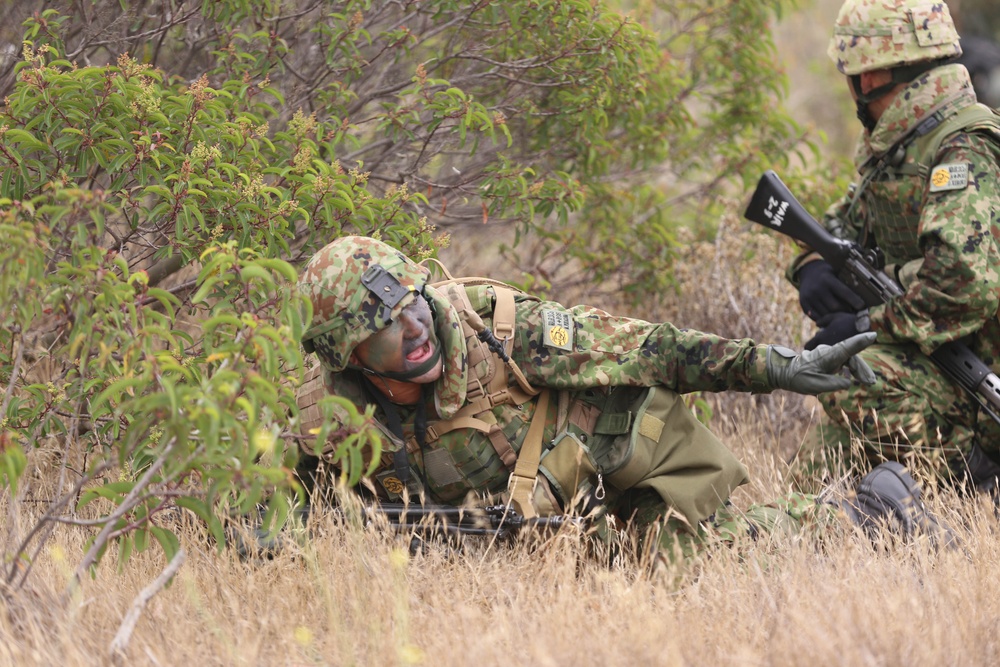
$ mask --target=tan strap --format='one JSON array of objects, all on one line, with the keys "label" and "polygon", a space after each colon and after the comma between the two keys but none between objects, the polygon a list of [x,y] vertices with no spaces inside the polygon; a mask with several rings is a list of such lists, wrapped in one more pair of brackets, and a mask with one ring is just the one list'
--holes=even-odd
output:
[{"label": "tan strap", "polygon": [[499,391],[470,400],[457,412],[455,416],[475,415],[503,404],[522,405],[535,396],[536,394],[526,392],[515,384]]},{"label": "tan strap", "polygon": [[570,395],[568,391],[562,391],[558,393],[557,414],[555,432],[558,434],[564,430],[568,421],[569,413]]},{"label": "tan strap", "polygon": [[[505,352],[509,355],[513,348],[513,336],[515,328],[515,303],[513,290],[506,288],[494,286],[495,302],[493,316],[493,328],[494,336],[503,343]],[[504,390],[508,384],[507,364],[498,364],[499,370],[492,379],[489,386],[490,393]]]},{"label": "tan strap", "polygon": [[517,459],[517,455],[503,431],[503,430],[497,423],[487,435],[495,451],[508,470],[513,469]]},{"label": "tan strap", "polygon": [[550,392],[547,388],[540,392],[528,430],[517,458],[516,466],[508,481],[508,490],[512,507],[528,520],[537,516],[532,503],[532,496],[541,456],[544,429],[547,416]]},{"label": "tan strap", "polygon": [[513,336],[515,329],[515,319],[516,315],[515,304],[515,291],[509,288],[494,285],[495,304],[493,315],[493,332],[497,339],[504,341],[506,352],[511,352],[513,345]]},{"label": "tan strap", "polygon": [[[436,289],[440,289],[453,284],[473,286],[482,286],[484,285],[504,288],[525,294],[527,294],[503,281],[482,277],[452,277],[449,273],[445,279],[434,281],[429,284]],[[441,270],[447,273],[447,270],[436,260],[432,260],[441,267]]]},{"label": "tan strap", "polygon": [[433,271],[431,265],[435,266],[440,273],[445,277],[431,285],[436,287],[439,284],[445,284],[454,281],[455,279],[443,263],[436,258],[430,257],[421,261],[420,265],[424,266]]}]

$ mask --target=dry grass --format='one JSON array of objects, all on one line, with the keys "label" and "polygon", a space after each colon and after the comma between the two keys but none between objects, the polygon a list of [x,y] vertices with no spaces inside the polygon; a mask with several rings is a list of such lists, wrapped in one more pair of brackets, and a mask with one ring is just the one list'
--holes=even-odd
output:
[{"label": "dry grass", "polygon": [[[995,629],[1000,616],[1000,587],[992,575],[1000,554],[992,508],[948,497],[934,499],[935,507],[957,525],[959,515],[968,517],[961,551],[937,552],[921,541],[879,552],[854,533],[836,534],[822,545],[811,539],[750,544],[715,550],[683,572],[652,572],[626,555],[610,566],[587,552],[579,537],[569,533],[536,543],[509,547],[472,539],[460,555],[435,542],[423,555],[407,556],[407,538],[320,520],[313,538],[270,559],[244,563],[231,551],[216,552],[193,530],[184,534],[188,560],[170,588],[159,593],[144,611],[126,652],[124,664],[177,665],[493,665],[516,664],[953,665],[990,664],[998,647]],[[110,558],[71,600],[61,596],[83,547],[81,533],[61,532],[39,558],[30,586],[0,608],[0,665],[88,665],[108,662],[108,648],[133,598],[164,566],[162,555],[151,553],[136,557],[119,572]],[[771,464],[767,456],[750,455],[752,471]]]},{"label": "dry grass", "polygon": [[[350,528],[323,517],[316,522],[312,537],[268,560],[242,562],[232,550],[217,552],[195,527],[182,533],[187,560],[170,587],[158,593],[144,610],[120,663],[144,665],[519,665],[624,664],[647,665],[942,665],[991,664],[998,647],[995,629],[1000,618],[1000,585],[992,575],[1000,555],[993,507],[944,493],[930,497],[930,504],[960,530],[964,549],[940,553],[921,541],[880,551],[846,527],[825,538],[771,539],[713,550],[681,570],[653,569],[627,551],[613,563],[591,552],[583,538],[569,533],[513,547],[472,539],[460,555],[435,542],[423,555],[408,556],[408,538],[375,529]],[[62,529],[38,557],[27,587],[0,603],[0,665],[87,665],[113,662],[108,649],[132,601],[167,565],[157,549],[133,558],[120,569],[111,555],[70,600],[62,595],[84,550],[85,534]],[[661,299],[657,313],[723,333],[796,342],[806,335],[791,292],[774,277],[793,249],[727,220],[720,244],[689,246],[680,268],[684,291]],[[812,400],[794,396],[755,397],[725,394],[714,397],[712,425],[747,464],[754,481],[735,495],[737,507],[777,497],[789,488],[784,460],[805,431]],[[0,536],[12,528],[9,502],[0,506]],[[52,464],[54,452],[35,450],[35,462]],[[33,507],[18,506],[23,531]],[[34,476],[44,482],[44,466]]]}]

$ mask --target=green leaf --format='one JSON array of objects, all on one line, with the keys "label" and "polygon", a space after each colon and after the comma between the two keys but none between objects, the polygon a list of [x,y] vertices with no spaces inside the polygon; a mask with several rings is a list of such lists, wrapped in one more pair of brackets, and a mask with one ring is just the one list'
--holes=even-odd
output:
[{"label": "green leaf", "polygon": [[28,150],[48,151],[50,146],[36,138],[33,134],[23,130],[14,128],[7,130],[3,136],[5,141],[13,144],[17,144]]},{"label": "green leaf", "polygon": [[163,550],[168,561],[172,560],[180,549],[180,543],[178,537],[171,531],[162,527],[156,526],[150,526],[149,529],[150,532],[160,545]]},{"label": "green leaf", "polygon": [[10,432],[2,432],[0,436],[0,443],[5,443],[0,451],[0,481],[4,486],[9,488],[12,496],[16,497],[18,481],[23,473],[27,466],[27,457],[19,444],[10,441]]}]

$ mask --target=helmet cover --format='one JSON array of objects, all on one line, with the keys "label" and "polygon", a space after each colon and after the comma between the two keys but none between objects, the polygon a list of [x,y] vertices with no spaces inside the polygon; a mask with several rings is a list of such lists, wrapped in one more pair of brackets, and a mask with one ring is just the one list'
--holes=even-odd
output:
[{"label": "helmet cover", "polygon": [[947,5],[943,1],[915,0],[846,0],[839,12],[827,53],[836,64],[839,71],[847,76],[880,69],[891,69],[899,66],[962,55],[960,39]]}]

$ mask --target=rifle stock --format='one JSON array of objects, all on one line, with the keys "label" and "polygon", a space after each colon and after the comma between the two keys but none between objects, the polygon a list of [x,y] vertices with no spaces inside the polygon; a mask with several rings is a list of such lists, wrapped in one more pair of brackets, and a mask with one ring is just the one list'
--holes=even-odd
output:
[{"label": "rifle stock", "polygon": [[[882,271],[875,260],[854,243],[834,237],[805,210],[773,171],[769,170],[762,175],[744,215],[748,220],[775,230],[808,245],[830,263],[842,281],[855,291],[869,307],[880,305],[903,294],[903,289],[897,282]],[[936,365],[950,378],[965,390],[996,422],[1000,424],[1000,378],[962,342],[955,341],[941,346],[930,356]]]},{"label": "rifle stock", "polygon": [[744,214],[747,219],[780,232],[802,242],[819,253],[834,268],[841,280],[863,299],[868,307],[879,305],[902,294],[902,288],[878,267],[876,259],[867,255],[855,243],[834,237],[805,210],[775,173],[769,170],[761,177],[752,199]]}]

